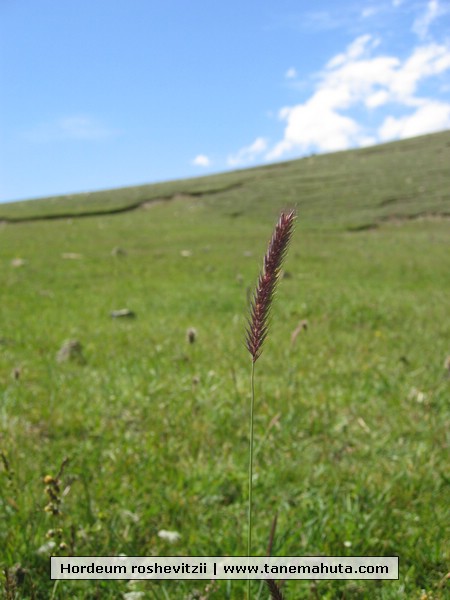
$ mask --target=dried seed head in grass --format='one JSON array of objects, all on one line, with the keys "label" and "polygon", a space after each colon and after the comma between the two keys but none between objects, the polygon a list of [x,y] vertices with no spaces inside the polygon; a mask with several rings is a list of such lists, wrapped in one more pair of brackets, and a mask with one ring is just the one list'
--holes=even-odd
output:
[{"label": "dried seed head in grass", "polygon": [[186,339],[189,344],[193,344],[196,341],[197,337],[197,332],[195,328],[192,327],[188,329],[186,333]]},{"label": "dried seed head in grass", "polygon": [[45,475],[43,478],[43,482],[45,486],[45,492],[49,500],[47,505],[45,506],[44,511],[53,515],[53,516],[57,516],[61,514],[60,507],[62,499],[60,484],[62,475],[66,466],[70,459],[66,457],[62,462],[58,474],[54,477],[51,475]]},{"label": "dried seed head in grass", "polygon": [[306,332],[308,329],[308,320],[306,319],[302,319],[296,329],[292,332],[291,337],[291,344],[293,345],[301,332],[304,331]]},{"label": "dried seed head in grass", "polygon": [[261,353],[263,343],[267,335],[269,314],[278,279],[279,279],[281,266],[286,253],[293,230],[295,215],[294,211],[281,214],[269,244],[264,260],[264,264],[251,305],[251,314],[248,325],[246,343],[248,349],[252,357],[253,363],[257,360]]}]

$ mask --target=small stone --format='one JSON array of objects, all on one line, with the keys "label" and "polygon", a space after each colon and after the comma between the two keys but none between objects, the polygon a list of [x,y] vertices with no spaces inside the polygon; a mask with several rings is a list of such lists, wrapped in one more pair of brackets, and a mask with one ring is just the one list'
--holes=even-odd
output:
[{"label": "small stone", "polygon": [[70,361],[77,362],[81,364],[85,364],[85,359],[83,355],[81,343],[77,340],[66,340],[63,344],[57,354],[56,360],[60,363]]},{"label": "small stone", "polygon": [[122,248],[117,246],[112,249],[111,254],[113,256],[118,257],[122,256],[126,256],[127,252]]},{"label": "small stone", "polygon": [[450,376],[450,355],[448,355],[445,360],[444,363],[444,368],[449,374]]},{"label": "small stone", "polygon": [[136,316],[135,311],[134,313],[131,309],[124,308],[122,309],[115,310],[110,313],[111,318],[135,318]]},{"label": "small stone", "polygon": [[19,268],[25,265],[26,263],[26,261],[24,259],[20,258],[16,258],[11,261],[11,266],[15,268]]}]

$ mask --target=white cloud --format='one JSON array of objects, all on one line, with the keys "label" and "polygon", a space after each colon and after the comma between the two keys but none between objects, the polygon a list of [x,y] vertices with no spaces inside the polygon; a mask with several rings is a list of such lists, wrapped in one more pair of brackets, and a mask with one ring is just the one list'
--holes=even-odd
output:
[{"label": "white cloud", "polygon": [[439,75],[450,68],[450,47],[433,43],[425,46],[420,46],[415,49],[412,54],[398,70],[392,74],[390,87],[393,94],[400,100],[407,104],[415,93],[418,85],[421,80],[432,76]]},{"label": "white cloud", "polygon": [[365,100],[365,104],[367,108],[373,109],[383,105],[387,103],[390,99],[389,93],[385,90],[379,90],[367,96]]},{"label": "white cloud", "polygon": [[368,18],[376,14],[377,12],[377,8],[373,7],[367,7],[362,10],[361,15],[362,18]]},{"label": "white cloud", "polygon": [[390,116],[385,119],[379,130],[379,136],[382,141],[412,137],[423,134],[430,133],[450,128],[450,104],[431,100],[423,102],[412,114],[397,118]]},{"label": "white cloud", "polygon": [[207,167],[211,165],[211,161],[209,157],[205,155],[201,154],[199,154],[192,160],[192,164],[196,166],[205,167]]},{"label": "white cloud", "polygon": [[321,107],[313,101],[296,107],[283,109],[280,114],[281,118],[287,122],[284,137],[267,155],[268,160],[277,159],[294,148],[299,148],[303,153],[317,146],[322,151],[332,151],[344,149],[358,140],[360,129],[356,121],[325,107]]},{"label": "white cloud", "polygon": [[295,79],[297,76],[297,72],[295,68],[293,66],[286,71],[285,76],[286,79]]},{"label": "white cloud", "polygon": [[[337,55],[328,62],[310,98],[306,102],[279,110],[279,119],[285,123],[284,137],[265,155],[268,160],[277,159],[295,149],[304,153],[310,151],[331,151],[365,145],[396,136],[412,135],[447,126],[447,110],[450,105],[444,102],[435,102],[416,96],[419,85],[424,79],[441,74],[450,69],[450,47],[433,43],[415,48],[407,59],[402,61],[396,56],[381,55],[372,56],[380,41],[368,34],[355,39],[343,53]],[[355,110],[362,109],[373,111],[393,103],[404,110],[412,108],[416,109],[412,115],[385,120],[378,131],[368,130],[357,120]],[[436,117],[432,118],[433,106],[436,111]]]},{"label": "white cloud", "polygon": [[92,117],[84,115],[73,115],[56,119],[53,121],[39,124],[27,131],[24,135],[28,140],[39,143],[68,140],[91,141],[97,141],[115,137],[119,132],[105,126],[99,121]]},{"label": "white cloud", "polygon": [[228,157],[227,161],[229,166],[241,166],[252,162],[261,154],[267,150],[268,144],[266,138],[259,137],[250,145],[242,148],[235,154]]},{"label": "white cloud", "polygon": [[347,48],[345,52],[337,55],[330,60],[326,66],[327,69],[332,69],[341,65],[353,59],[355,59],[367,52],[369,46],[375,47],[379,44],[379,40],[377,38],[373,38],[370,34],[365,34],[355,39]]},{"label": "white cloud", "polygon": [[438,0],[428,0],[427,7],[425,13],[419,16],[414,22],[412,30],[416,33],[421,40],[425,39],[427,37],[429,29],[434,20],[444,13],[444,11],[440,6]]}]

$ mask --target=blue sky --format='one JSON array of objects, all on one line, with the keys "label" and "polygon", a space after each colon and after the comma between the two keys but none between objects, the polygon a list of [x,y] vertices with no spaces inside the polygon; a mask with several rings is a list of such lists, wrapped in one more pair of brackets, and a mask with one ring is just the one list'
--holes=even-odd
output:
[{"label": "blue sky", "polygon": [[200,175],[319,153],[369,145],[450,128],[450,1],[438,0],[276,1],[145,0],[0,0],[0,201],[109,188]]}]

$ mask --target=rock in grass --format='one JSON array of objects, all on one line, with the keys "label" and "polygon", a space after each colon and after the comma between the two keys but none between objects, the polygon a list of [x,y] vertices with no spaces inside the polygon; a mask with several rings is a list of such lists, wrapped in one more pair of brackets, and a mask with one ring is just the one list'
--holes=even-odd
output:
[{"label": "rock in grass", "polygon": [[82,255],[78,253],[71,252],[61,253],[61,257],[66,260],[78,260],[82,259]]},{"label": "rock in grass", "polygon": [[19,268],[25,265],[27,261],[21,258],[14,258],[11,262],[11,266],[15,268]]},{"label": "rock in grass", "polygon": [[82,347],[81,343],[77,340],[66,340],[61,347],[57,354],[57,362],[61,363],[70,361],[74,362],[78,362],[79,364],[83,364],[86,362],[83,354]]},{"label": "rock in grass", "polygon": [[450,355],[448,355],[445,360],[444,363],[444,368],[447,372],[447,373],[450,377]]},{"label": "rock in grass", "polygon": [[111,318],[135,318],[136,316],[137,315],[133,311],[126,308],[122,308],[124,309],[115,310],[110,313]]},{"label": "rock in grass", "polygon": [[116,246],[118,247],[114,247],[111,252],[111,255],[117,257],[126,256],[127,253],[126,252],[123,248]]}]

